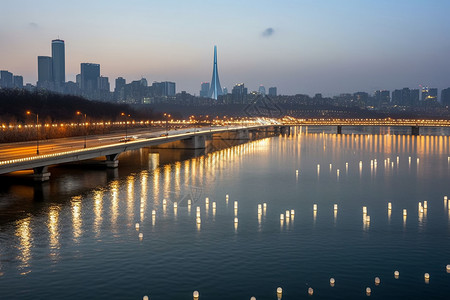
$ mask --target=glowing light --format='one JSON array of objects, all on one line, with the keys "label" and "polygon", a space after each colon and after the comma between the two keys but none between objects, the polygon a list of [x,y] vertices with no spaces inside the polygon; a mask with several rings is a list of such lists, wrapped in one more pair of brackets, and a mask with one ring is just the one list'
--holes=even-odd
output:
[{"label": "glowing light", "polygon": [[395,279],[398,279],[399,277],[399,271],[395,271],[394,274]]},{"label": "glowing light", "polygon": [[330,278],[330,286],[334,287],[335,283],[335,279],[334,278]]},{"label": "glowing light", "polygon": [[281,296],[282,292],[282,288],[280,287],[278,287],[277,290],[277,295]]},{"label": "glowing light", "polygon": [[375,285],[377,285],[377,287],[380,283],[381,282],[379,277],[375,277]]},{"label": "glowing light", "polygon": [[312,296],[314,292],[313,288],[309,287],[308,290],[308,294]]}]

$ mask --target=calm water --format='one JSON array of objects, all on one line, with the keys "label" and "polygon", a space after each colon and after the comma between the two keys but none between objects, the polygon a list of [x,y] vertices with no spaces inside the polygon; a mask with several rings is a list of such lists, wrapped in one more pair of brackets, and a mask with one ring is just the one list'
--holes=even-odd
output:
[{"label": "calm water", "polygon": [[[268,138],[197,156],[192,152],[168,150],[158,153],[146,149],[121,155],[119,169],[107,171],[90,167],[61,167],[52,169],[52,180],[42,185],[3,182],[0,187],[0,299],[141,299],[146,294],[152,299],[192,299],[192,291],[199,290],[201,299],[277,299],[276,288],[283,287],[283,299],[308,298],[307,289],[314,288],[314,299],[354,299],[366,297],[365,288],[372,287],[371,299],[448,299],[450,294],[450,276],[445,269],[450,262],[450,211],[443,197],[450,194],[450,140],[445,129],[430,129],[424,132],[432,135],[416,137],[405,135],[407,129],[372,128],[364,130],[344,128],[344,135],[334,135],[335,128],[298,128],[291,135]],[[280,222],[280,215],[293,208],[295,216]],[[420,214],[417,203],[426,201],[429,207]],[[370,223],[363,221],[363,206],[367,207]],[[196,207],[201,209],[201,225],[196,224]],[[267,208],[258,215],[258,204],[267,203]],[[373,283],[376,275],[382,280],[378,287]],[[428,284],[423,280],[426,271],[431,277]],[[333,288],[329,283],[331,276],[337,281]],[[399,279],[394,278],[394,270],[400,271]],[[387,203],[392,202],[392,211],[388,212]],[[234,201],[238,201],[238,210],[234,210]]]}]

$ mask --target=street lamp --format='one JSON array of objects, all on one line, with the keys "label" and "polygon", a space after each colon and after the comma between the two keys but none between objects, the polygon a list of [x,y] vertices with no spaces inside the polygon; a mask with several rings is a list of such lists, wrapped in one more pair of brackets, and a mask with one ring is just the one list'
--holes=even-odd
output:
[{"label": "street lamp", "polygon": [[127,129],[128,125],[127,127],[128,121],[128,117],[130,117],[130,115],[123,112],[122,111],[121,116],[125,116],[126,133],[125,137],[125,141],[126,143],[128,139],[127,134]]},{"label": "street lamp", "polygon": [[171,116],[172,115],[168,114],[164,113],[164,115],[166,118],[166,136],[168,136],[168,121]]},{"label": "street lamp", "polygon": [[83,131],[85,131],[84,140],[84,148],[86,148],[87,144],[87,114],[83,114],[82,112],[78,111],[75,113],[80,116],[84,115],[85,122],[84,123],[85,130]]},{"label": "street lamp", "polygon": [[26,114],[29,115],[35,115],[36,117],[36,154],[39,155],[39,127],[38,129],[39,118],[38,113],[33,113],[30,111],[26,111]]}]

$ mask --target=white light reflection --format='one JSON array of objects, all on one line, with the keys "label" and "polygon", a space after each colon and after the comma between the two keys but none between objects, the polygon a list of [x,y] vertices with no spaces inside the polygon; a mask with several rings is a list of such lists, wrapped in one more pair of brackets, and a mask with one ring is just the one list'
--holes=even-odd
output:
[{"label": "white light reflection", "polygon": [[81,225],[82,227],[81,210],[81,196],[74,196],[76,197],[72,197],[71,201],[72,215],[73,236],[73,240],[75,243],[79,243],[79,239],[81,236],[82,232]]},{"label": "white light reflection", "polygon": [[99,190],[95,190],[97,191],[94,191],[94,213],[95,217],[94,224],[94,229],[93,229],[96,234],[97,239],[100,235],[101,227],[103,220],[102,212],[103,210],[103,192]]},{"label": "white light reflection", "polygon": [[30,266],[31,257],[32,259],[31,253],[31,249],[33,245],[33,240],[30,225],[31,218],[30,217],[17,221],[16,226],[16,230],[15,234],[19,241],[18,249],[20,253],[19,252],[18,258],[20,262],[18,268],[21,275],[25,275],[31,272]]},{"label": "white light reflection", "polygon": [[110,183],[111,204],[110,209],[111,207],[111,224],[114,232],[117,233],[117,220],[119,213],[118,209],[119,205],[118,204],[119,200],[118,195],[119,187],[119,183],[116,179]]},{"label": "white light reflection", "polygon": [[49,234],[49,241],[50,255],[52,259],[52,260],[57,261],[59,258],[60,243],[59,242],[60,235],[59,230],[59,212],[60,208],[58,206],[54,205],[52,206],[51,206],[49,211],[48,218],[47,226]]}]

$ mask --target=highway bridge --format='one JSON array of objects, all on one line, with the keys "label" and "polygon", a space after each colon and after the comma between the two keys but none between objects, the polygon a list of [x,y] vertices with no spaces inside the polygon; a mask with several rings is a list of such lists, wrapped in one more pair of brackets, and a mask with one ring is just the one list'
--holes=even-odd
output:
[{"label": "highway bridge", "polygon": [[378,119],[329,119],[324,118],[310,119],[298,119],[290,117],[284,117],[281,122],[283,125],[296,126],[336,126],[336,133],[341,135],[343,126],[374,126],[397,127],[411,127],[411,135],[420,135],[420,127],[450,127],[450,120],[441,119],[441,120],[408,119],[394,119],[390,118]]},{"label": "highway bridge", "polygon": [[[127,151],[154,146],[176,149],[202,149],[206,147],[207,142],[213,140],[213,136],[217,135],[224,139],[228,139],[244,141],[254,138],[255,133],[281,133],[289,131],[289,126],[268,124],[270,125],[263,125],[220,127],[213,127],[197,129],[193,128],[174,131],[175,130],[152,133],[147,135],[142,133],[137,136],[132,136],[125,139],[118,136],[97,136],[88,140],[89,147],[83,147],[83,139],[78,138],[57,139],[49,145],[41,143],[41,151],[35,151],[39,144],[35,142],[4,144],[0,151],[0,174],[4,174],[24,170],[34,170],[32,177],[36,181],[46,181],[50,179],[49,166],[82,161],[103,157],[106,159],[99,162],[110,168],[118,168],[120,154]],[[79,148],[74,149],[74,145]]]},{"label": "highway bridge", "polygon": [[58,139],[50,141],[40,141],[41,151],[36,151],[39,146],[39,141],[20,143],[3,144],[0,148],[0,174],[24,170],[34,170],[33,178],[37,181],[47,181],[50,177],[49,166],[82,161],[104,157],[102,164],[109,168],[116,168],[119,162],[118,158],[121,153],[132,150],[155,146],[166,148],[191,149],[204,149],[208,141],[212,141],[214,135],[236,140],[244,141],[252,138],[251,135],[256,132],[269,132],[282,133],[289,132],[291,126],[336,126],[336,133],[341,135],[343,126],[370,126],[411,127],[411,135],[419,135],[421,127],[450,127],[450,120],[435,120],[387,119],[298,119],[290,117],[285,117],[265,125],[229,126],[221,126],[205,128],[189,128],[181,130],[175,130],[156,132],[142,132],[130,139],[122,140],[123,134],[118,135],[90,136],[88,141],[85,137]]}]

